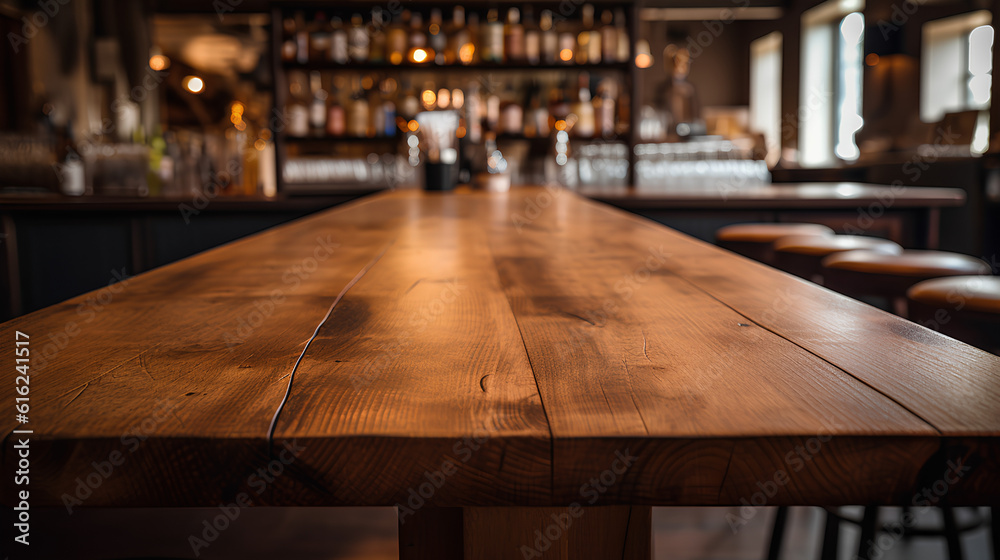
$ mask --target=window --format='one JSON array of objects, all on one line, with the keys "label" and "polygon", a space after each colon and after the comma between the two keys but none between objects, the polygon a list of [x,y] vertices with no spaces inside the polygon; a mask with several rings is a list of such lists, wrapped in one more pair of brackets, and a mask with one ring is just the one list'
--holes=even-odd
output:
[{"label": "window", "polygon": [[994,37],[990,11],[983,10],[930,22],[924,25],[921,79],[920,117],[925,122],[938,122],[946,113],[970,110],[980,111],[971,147],[975,153],[984,153],[988,146],[989,110],[991,102],[992,52]]},{"label": "window", "polygon": [[781,89],[782,35],[777,31],[751,42],[750,93],[750,124],[753,131],[763,133],[767,149],[766,163],[772,167],[780,159],[781,143]]},{"label": "window", "polygon": [[861,113],[863,39],[865,23],[861,11],[864,7],[864,0],[831,0],[805,12],[802,17],[803,43],[800,90],[799,135],[800,162],[803,166],[814,167],[834,164],[838,159],[855,160],[860,154],[854,136],[863,124]]}]

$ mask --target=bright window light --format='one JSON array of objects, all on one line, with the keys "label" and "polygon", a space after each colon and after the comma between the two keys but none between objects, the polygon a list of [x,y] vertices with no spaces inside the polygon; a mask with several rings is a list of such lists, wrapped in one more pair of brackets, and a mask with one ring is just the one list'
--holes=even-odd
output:
[{"label": "bright window light", "polygon": [[848,15],[841,21],[840,29],[838,107],[838,118],[839,122],[835,152],[839,158],[847,160],[857,159],[860,154],[855,138],[855,133],[863,127],[863,121],[861,111],[864,16],[860,13],[856,12]]}]

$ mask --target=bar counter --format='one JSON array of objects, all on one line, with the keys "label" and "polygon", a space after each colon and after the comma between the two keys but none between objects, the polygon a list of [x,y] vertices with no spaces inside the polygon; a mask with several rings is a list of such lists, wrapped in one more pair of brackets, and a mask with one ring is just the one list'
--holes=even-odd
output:
[{"label": "bar counter", "polygon": [[[1000,358],[889,314],[612,207],[560,189],[522,188],[507,193],[398,191],[373,195],[223,246],[0,325],[0,338],[31,337],[31,423],[19,425],[11,413],[0,421],[7,438],[30,437],[32,469],[31,505],[65,507],[67,495],[81,506],[212,507],[247,500],[256,505],[399,506],[401,558],[513,558],[556,518],[577,524],[542,557],[604,557],[601,546],[627,558],[650,558],[650,505],[741,505],[768,487],[767,505],[909,504],[915,494],[948,480],[942,503],[996,505],[1000,500]],[[79,481],[110,458],[118,458],[112,475],[78,499]],[[254,473],[277,464],[281,473],[260,484]],[[10,480],[4,481],[4,504],[15,504]],[[7,383],[0,396],[13,403],[14,383]],[[13,473],[16,456],[4,454],[5,469]],[[458,540],[423,538],[432,530]]]}]

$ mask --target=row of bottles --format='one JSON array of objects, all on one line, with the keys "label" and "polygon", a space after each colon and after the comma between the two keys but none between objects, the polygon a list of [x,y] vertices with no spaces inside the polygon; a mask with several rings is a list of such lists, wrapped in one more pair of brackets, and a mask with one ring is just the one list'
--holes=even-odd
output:
[{"label": "row of bottles", "polygon": [[576,138],[611,138],[628,133],[630,120],[628,96],[620,94],[618,81],[607,77],[593,78],[588,72],[580,72],[574,80],[564,78],[558,82],[527,81],[507,83],[501,91],[492,91],[476,80],[466,83],[437,85],[430,80],[418,85],[405,81],[400,84],[395,77],[357,74],[351,77],[315,72],[289,72],[290,96],[286,110],[288,118],[287,135],[294,137],[392,137],[402,132],[415,130],[417,112],[429,110],[458,110],[464,120],[458,134],[478,143],[485,132],[531,137],[547,137],[554,131],[564,130]]},{"label": "row of bottles", "polygon": [[319,10],[309,22],[301,11],[283,21],[284,37],[281,52],[283,61],[296,63],[327,62],[336,64],[365,63],[401,65],[456,65],[512,63],[531,64],[589,64],[626,62],[630,60],[630,42],[623,8],[601,10],[598,20],[593,5],[585,4],[579,9],[580,19],[565,19],[550,10],[541,10],[537,23],[531,6],[508,8],[505,14],[493,7],[483,14],[473,11],[467,15],[464,6],[454,6],[451,23],[444,24],[441,9],[430,10],[425,24],[425,14],[419,11],[401,10],[391,16],[379,6],[367,17],[355,12],[347,21]]}]

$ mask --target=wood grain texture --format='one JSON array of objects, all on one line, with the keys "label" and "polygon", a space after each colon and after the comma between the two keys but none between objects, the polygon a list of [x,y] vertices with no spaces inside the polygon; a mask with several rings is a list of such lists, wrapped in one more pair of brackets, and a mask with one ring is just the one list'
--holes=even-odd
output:
[{"label": "wood grain texture", "polygon": [[[1000,359],[859,303],[654,224],[561,190],[521,189],[506,194],[397,192],[381,194],[297,221],[133,278],[113,294],[92,293],[0,325],[0,340],[13,341],[15,329],[31,334],[35,359],[32,382],[33,467],[39,471],[37,502],[56,505],[116,449],[127,457],[83,502],[89,505],[217,505],[248,493],[256,504],[317,505],[401,505],[419,514],[423,507],[492,506],[741,505],[763,491],[767,504],[907,503],[914,492],[942,477],[948,460],[962,459],[977,466],[948,491],[949,500],[992,504],[1000,499],[996,474],[1000,432]],[[354,280],[293,371],[296,361],[337,295]],[[259,493],[252,475],[267,465],[282,472]],[[121,440],[146,422],[148,429],[134,453]],[[0,425],[10,445],[13,417],[2,417]],[[11,402],[14,385],[4,384],[0,397]],[[277,413],[274,438],[269,442],[268,426]],[[47,344],[60,349],[42,362]]]}]

